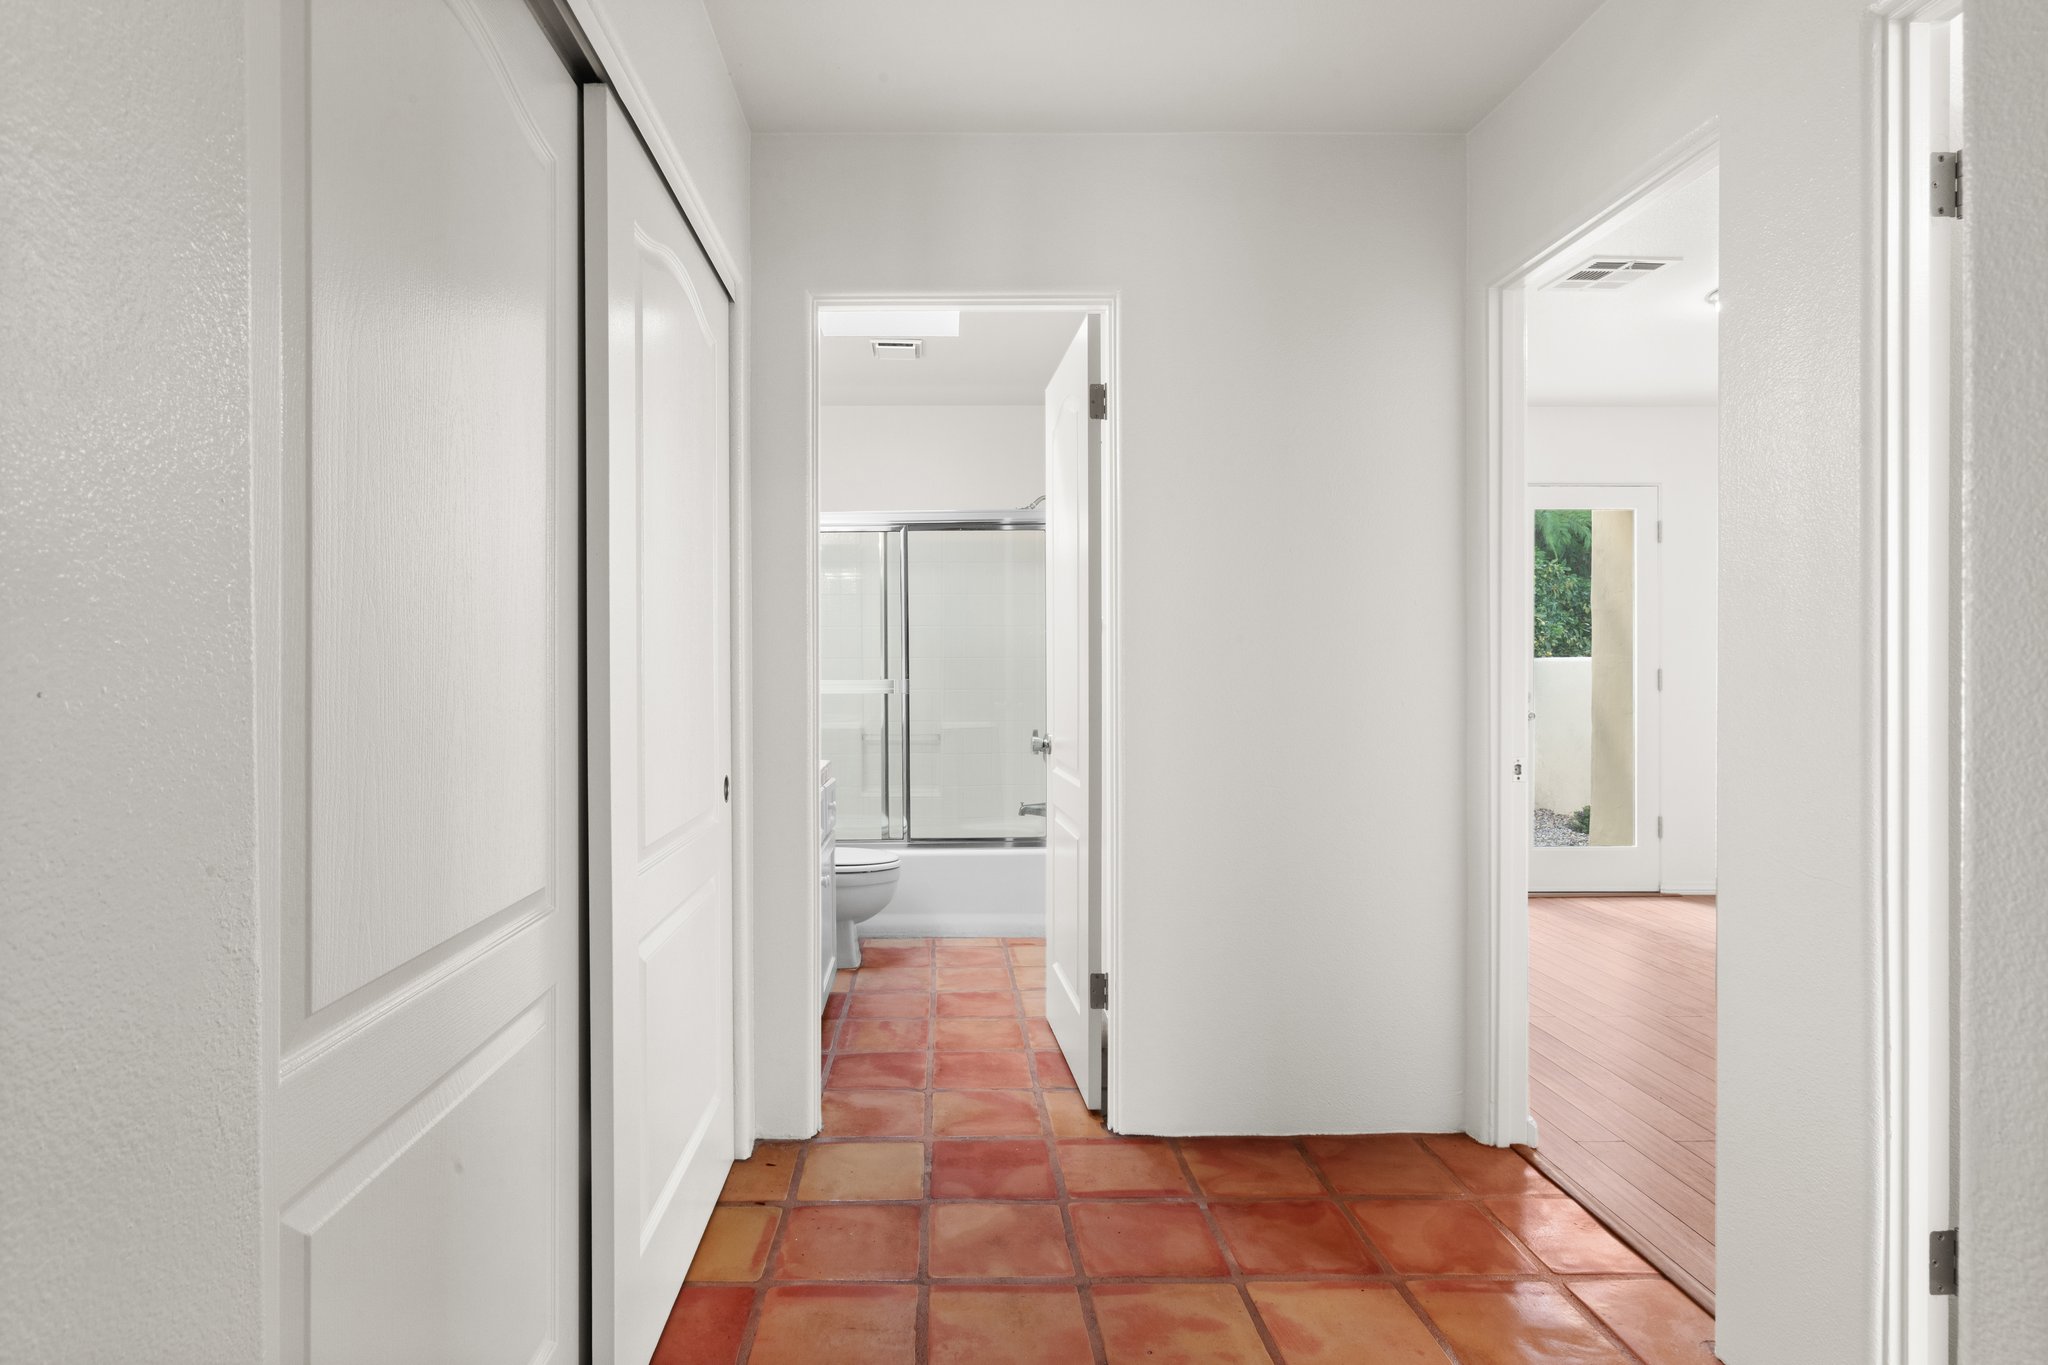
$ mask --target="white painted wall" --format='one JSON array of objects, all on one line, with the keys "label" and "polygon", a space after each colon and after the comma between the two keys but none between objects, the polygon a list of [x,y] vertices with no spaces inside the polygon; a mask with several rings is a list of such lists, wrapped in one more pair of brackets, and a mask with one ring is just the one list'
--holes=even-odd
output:
[{"label": "white painted wall", "polygon": [[[1462,1113],[1462,771],[1458,370],[1462,165],[1456,138],[1252,136],[771,137],[755,143],[757,557],[756,619],[761,736],[763,958],[807,951],[810,883],[803,811],[813,800],[808,592],[816,545],[806,445],[807,291],[1115,291],[1120,299],[1124,617],[1124,956],[1115,990],[1129,1073],[1119,1078],[1118,1126],[1149,1132],[1275,1132],[1457,1127]],[[799,1075],[772,1108],[796,1131]],[[805,999],[792,990],[780,1007],[808,1031]],[[1366,779],[1389,770],[1405,775],[1398,788]]]},{"label": "white painted wall", "polygon": [[2048,652],[2048,545],[2040,526],[2048,485],[2048,271],[2048,11],[2036,0],[1971,0],[1966,8],[1967,156],[1973,277],[1967,470],[1962,485],[1962,604],[1964,804],[1961,844],[1961,1242],[1960,1359],[1974,1365],[2039,1360],[2048,1341],[2048,1248],[2039,1231],[2048,1223],[2048,1065],[2048,912],[2048,685],[2040,665]]},{"label": "white painted wall", "polygon": [[1663,544],[1655,546],[1660,567],[1664,685],[1660,713],[1661,772],[1659,797],[1665,828],[1661,858],[1662,890],[1674,894],[1711,894],[1716,888],[1716,739],[1718,548],[1717,410],[1710,405],[1589,407],[1534,405],[1527,410],[1525,449],[1528,482],[1563,484],[1654,484],[1664,528]]},{"label": "white painted wall", "polygon": [[1024,506],[1045,492],[1045,418],[1042,404],[1025,405],[829,405],[819,408],[819,503],[821,511],[980,510]]},{"label": "white painted wall", "polygon": [[[1719,119],[1722,199],[1719,890],[1721,896],[1717,1348],[1728,1365],[1864,1365],[1877,1358],[1881,1059],[1877,783],[1872,751],[1881,663],[1876,629],[1878,525],[1866,393],[1864,305],[1871,267],[1872,23],[1865,0],[1610,0],[1469,137],[1471,532],[1484,545],[1484,386],[1479,312],[1487,287],[1585,221],[1707,120]],[[1484,774],[1474,770],[1474,839],[1483,840]],[[1484,641],[1482,583],[1474,585],[1475,652]]]},{"label": "white painted wall", "polygon": [[244,197],[243,4],[201,0],[177,7],[123,6],[119,15],[15,4],[0,14],[0,372],[7,376],[0,411],[0,764],[0,885],[5,885],[0,1022],[0,1359],[254,1361],[260,1350],[257,960],[250,600],[249,257]]}]

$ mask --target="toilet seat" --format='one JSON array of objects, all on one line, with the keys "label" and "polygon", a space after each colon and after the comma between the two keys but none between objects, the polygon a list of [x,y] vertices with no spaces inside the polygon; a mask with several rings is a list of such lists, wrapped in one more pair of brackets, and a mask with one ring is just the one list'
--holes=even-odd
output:
[{"label": "toilet seat", "polygon": [[876,873],[895,870],[901,866],[899,854],[885,850],[840,846],[834,849],[834,871],[839,874],[851,874]]}]

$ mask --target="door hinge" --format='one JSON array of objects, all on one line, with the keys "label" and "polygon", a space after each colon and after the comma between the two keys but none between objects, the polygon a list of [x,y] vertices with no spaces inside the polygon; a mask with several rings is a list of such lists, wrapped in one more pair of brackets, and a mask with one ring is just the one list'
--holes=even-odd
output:
[{"label": "door hinge", "polygon": [[1963,185],[1962,152],[1933,153],[1931,157],[1930,182],[1931,214],[1938,218],[1961,218],[1963,214]]},{"label": "door hinge", "polygon": [[1089,417],[1094,420],[1106,420],[1108,416],[1108,386],[1104,383],[1092,383],[1089,387]]},{"label": "door hinge", "polygon": [[1955,1296],[1958,1291],[1958,1230],[1950,1229],[1930,1232],[1929,1279],[1929,1293],[1938,1296]]},{"label": "door hinge", "polygon": [[1108,1002],[1108,974],[1099,972],[1090,974],[1089,983],[1089,1004],[1091,1009],[1106,1009]]}]

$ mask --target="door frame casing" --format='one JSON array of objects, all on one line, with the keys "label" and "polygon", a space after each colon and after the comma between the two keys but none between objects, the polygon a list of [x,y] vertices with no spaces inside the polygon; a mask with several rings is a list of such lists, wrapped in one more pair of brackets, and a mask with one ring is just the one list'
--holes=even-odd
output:
[{"label": "door frame casing", "polygon": [[1588,238],[1620,224],[1661,194],[1719,166],[1719,124],[1710,120],[1653,161],[1569,231],[1531,252],[1488,287],[1484,301],[1486,495],[1484,528],[1485,732],[1478,747],[1485,834],[1480,855],[1482,899],[1474,944],[1481,1051],[1479,1084],[1466,1118],[1470,1135],[1491,1145],[1535,1144],[1537,1133],[1530,1110],[1529,1048],[1528,797],[1529,734],[1525,681],[1530,644],[1526,408],[1527,291],[1537,276]]},{"label": "door frame casing", "polygon": [[[932,291],[914,292],[806,291],[806,512],[814,533],[806,540],[807,672],[810,677],[806,780],[815,784],[819,758],[817,621],[819,613],[818,577],[820,352],[818,314],[825,308],[956,309],[965,312],[1077,312],[1101,318],[1101,374],[1110,394],[1107,419],[1095,423],[1100,440],[1091,499],[1096,515],[1090,529],[1090,546],[1097,581],[1094,684],[1087,708],[1091,727],[1091,837],[1096,847],[1094,893],[1102,955],[1099,969],[1116,978],[1121,957],[1121,866],[1120,847],[1122,774],[1120,608],[1121,593],[1120,402],[1120,294],[1114,293]],[[1118,994],[1112,991],[1105,1017],[1106,1045],[1105,1114],[1117,1111],[1119,1066]],[[808,1020],[808,1110],[813,1131],[822,1127],[822,1087],[818,1029]],[[814,801],[810,842],[814,847],[820,838]],[[821,913],[813,902],[808,923]]]}]

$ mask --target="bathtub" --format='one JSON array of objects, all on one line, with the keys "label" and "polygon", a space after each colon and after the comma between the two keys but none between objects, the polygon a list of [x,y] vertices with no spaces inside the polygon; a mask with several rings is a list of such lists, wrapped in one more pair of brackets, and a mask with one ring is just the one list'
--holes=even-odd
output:
[{"label": "bathtub", "polygon": [[900,854],[901,868],[896,893],[887,908],[860,928],[862,940],[895,937],[1043,937],[1045,930],[1045,847],[956,847],[913,843],[888,845]]}]

